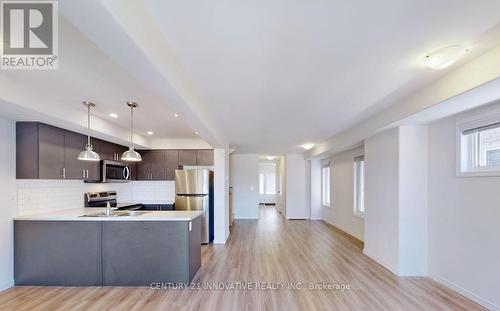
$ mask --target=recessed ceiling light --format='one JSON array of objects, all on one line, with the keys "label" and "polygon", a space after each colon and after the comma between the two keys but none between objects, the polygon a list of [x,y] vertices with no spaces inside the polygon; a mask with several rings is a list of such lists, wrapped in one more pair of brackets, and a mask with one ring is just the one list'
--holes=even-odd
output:
[{"label": "recessed ceiling light", "polygon": [[303,148],[306,150],[309,150],[314,147],[314,144],[310,143],[305,143],[307,144],[303,144],[302,147]]},{"label": "recessed ceiling light", "polygon": [[468,53],[469,49],[466,48],[460,45],[452,45],[435,50],[429,53],[425,57],[425,66],[432,70],[438,70],[446,68],[453,64]]},{"label": "recessed ceiling light", "polygon": [[147,131],[148,136],[149,135],[153,135],[154,133],[151,131]]},{"label": "recessed ceiling light", "polygon": [[276,157],[272,156],[267,156],[265,157],[269,160],[272,160]]},{"label": "recessed ceiling light", "polygon": [[174,113],[173,115],[176,119],[179,115],[177,113]]},{"label": "recessed ceiling light", "polygon": [[114,113],[110,113],[109,116],[113,118],[117,118],[118,116],[118,115]]},{"label": "recessed ceiling light", "polygon": [[200,134],[196,131],[193,133],[196,135]]}]

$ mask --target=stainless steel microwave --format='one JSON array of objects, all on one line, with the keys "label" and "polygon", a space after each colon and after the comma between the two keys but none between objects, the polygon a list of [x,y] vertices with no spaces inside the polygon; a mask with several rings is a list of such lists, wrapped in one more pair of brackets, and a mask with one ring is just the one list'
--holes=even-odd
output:
[{"label": "stainless steel microwave", "polygon": [[102,161],[101,180],[102,183],[111,183],[130,182],[130,167],[125,164],[120,162],[104,160]]}]

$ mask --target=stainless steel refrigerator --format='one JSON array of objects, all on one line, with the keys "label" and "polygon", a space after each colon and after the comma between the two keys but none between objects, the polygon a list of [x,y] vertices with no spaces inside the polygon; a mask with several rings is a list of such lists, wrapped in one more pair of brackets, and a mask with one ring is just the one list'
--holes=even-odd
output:
[{"label": "stainless steel refrigerator", "polygon": [[213,187],[213,171],[206,169],[189,169],[185,170],[175,170],[175,190],[176,194],[175,199],[175,210],[182,211],[191,211],[196,210],[203,211],[201,222],[202,237],[201,238],[202,244],[212,243],[214,238],[214,227],[213,222],[214,210]]}]

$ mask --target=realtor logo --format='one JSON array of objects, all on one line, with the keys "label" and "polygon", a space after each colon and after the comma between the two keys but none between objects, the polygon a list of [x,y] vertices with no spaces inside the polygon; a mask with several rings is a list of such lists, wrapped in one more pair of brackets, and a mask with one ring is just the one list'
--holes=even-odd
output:
[{"label": "realtor logo", "polygon": [[0,22],[1,28],[0,32],[1,36],[1,69],[57,69],[58,65],[58,5],[57,1],[1,1]]}]

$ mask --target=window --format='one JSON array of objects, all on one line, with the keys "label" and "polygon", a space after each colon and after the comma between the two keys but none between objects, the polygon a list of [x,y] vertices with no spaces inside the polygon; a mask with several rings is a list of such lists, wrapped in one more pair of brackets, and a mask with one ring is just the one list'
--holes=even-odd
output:
[{"label": "window", "polygon": [[354,214],[359,216],[363,216],[365,211],[364,200],[364,183],[365,167],[364,156],[359,156],[354,158]]},{"label": "window", "polygon": [[326,207],[330,207],[330,161],[324,161],[322,164],[322,175],[321,179],[322,195],[322,205]]},{"label": "window", "polygon": [[459,175],[465,176],[472,175],[500,175],[500,115],[495,116],[462,123],[458,125],[459,145],[459,158],[457,162],[459,165]]},{"label": "window", "polygon": [[259,194],[267,194],[272,195],[276,194],[276,163],[264,162],[259,163]]}]

